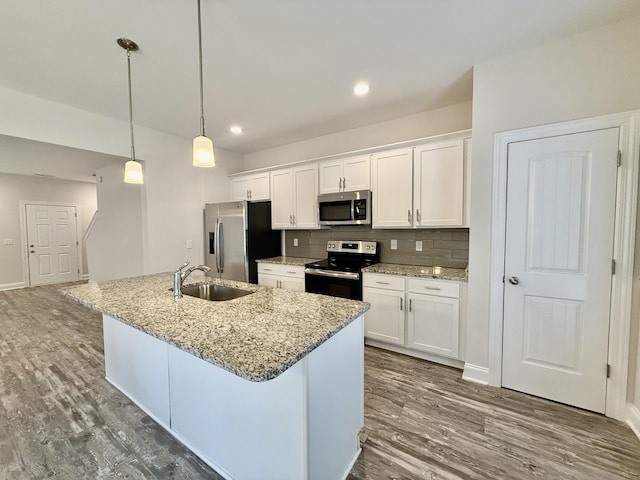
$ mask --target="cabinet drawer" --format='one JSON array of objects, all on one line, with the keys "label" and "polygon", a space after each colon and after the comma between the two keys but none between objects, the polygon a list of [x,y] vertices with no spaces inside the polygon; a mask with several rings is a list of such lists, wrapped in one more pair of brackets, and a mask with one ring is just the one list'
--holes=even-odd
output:
[{"label": "cabinet drawer", "polygon": [[432,279],[426,279],[411,277],[413,278],[408,278],[408,292],[413,293],[427,294],[435,296],[439,296],[455,298],[459,298],[460,294],[460,286],[459,282],[448,281]]},{"label": "cabinet drawer", "polygon": [[404,291],[405,287],[405,277],[401,276],[367,273],[363,273],[363,286],[366,287],[380,288],[394,290],[399,290]]},{"label": "cabinet drawer", "polygon": [[283,276],[293,278],[304,278],[304,267],[300,266],[296,266],[258,262],[258,273],[268,274],[275,275]]}]

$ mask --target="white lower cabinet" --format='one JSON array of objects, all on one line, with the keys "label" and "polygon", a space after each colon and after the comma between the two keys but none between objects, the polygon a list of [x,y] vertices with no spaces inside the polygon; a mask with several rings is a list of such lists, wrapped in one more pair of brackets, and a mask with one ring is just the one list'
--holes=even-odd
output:
[{"label": "white lower cabinet", "polygon": [[258,284],[274,288],[281,288],[294,291],[303,292],[305,291],[304,267],[300,266],[295,266],[275,264],[263,262],[258,262]]},{"label": "white lower cabinet", "polygon": [[363,300],[371,304],[371,308],[365,315],[365,340],[380,347],[387,346],[391,349],[437,361],[441,358],[446,359],[461,360],[460,339],[460,282],[379,274],[363,273]]}]

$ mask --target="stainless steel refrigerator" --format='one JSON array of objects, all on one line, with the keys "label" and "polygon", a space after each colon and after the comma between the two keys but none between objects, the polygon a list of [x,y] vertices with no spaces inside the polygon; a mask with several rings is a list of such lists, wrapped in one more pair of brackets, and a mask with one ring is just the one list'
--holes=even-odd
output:
[{"label": "stainless steel refrigerator", "polygon": [[271,202],[252,202],[242,201],[213,204],[206,204],[204,213],[205,229],[205,264],[211,268],[209,276],[252,283],[257,283],[258,279],[256,259],[281,255],[281,233],[271,229]]}]

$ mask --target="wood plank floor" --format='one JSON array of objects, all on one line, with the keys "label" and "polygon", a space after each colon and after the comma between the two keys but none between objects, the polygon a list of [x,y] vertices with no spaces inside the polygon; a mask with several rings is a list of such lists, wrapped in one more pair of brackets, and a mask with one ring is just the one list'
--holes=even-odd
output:
[{"label": "wood plank floor", "polygon": [[[640,442],[622,422],[504,389],[481,387],[461,380],[460,371],[370,347],[366,348],[364,448],[348,479],[640,479]],[[0,292],[0,479],[58,478],[63,479],[217,479],[221,478],[104,380],[101,316],[60,296],[54,286]]]}]

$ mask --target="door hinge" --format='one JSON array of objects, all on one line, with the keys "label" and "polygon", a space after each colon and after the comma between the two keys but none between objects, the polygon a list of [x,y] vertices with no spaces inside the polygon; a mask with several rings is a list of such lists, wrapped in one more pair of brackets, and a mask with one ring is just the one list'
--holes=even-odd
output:
[{"label": "door hinge", "polygon": [[505,283],[505,276],[503,276],[502,279],[502,283]]},{"label": "door hinge", "polygon": [[622,154],[621,150],[618,150],[617,155],[617,166],[620,167],[622,162]]},{"label": "door hinge", "polygon": [[610,378],[611,374],[611,365],[609,364],[607,364],[606,371],[606,377],[609,378]]},{"label": "door hinge", "polygon": [[612,275],[615,275],[616,271],[616,261],[614,260],[612,260]]},{"label": "door hinge", "polygon": [[76,242],[76,246],[79,246],[79,242],[77,240]]}]

